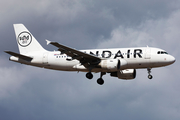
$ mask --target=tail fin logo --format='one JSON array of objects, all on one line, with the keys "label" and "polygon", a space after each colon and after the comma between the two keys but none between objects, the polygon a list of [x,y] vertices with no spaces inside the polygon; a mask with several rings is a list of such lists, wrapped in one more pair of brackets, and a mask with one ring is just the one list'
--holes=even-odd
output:
[{"label": "tail fin logo", "polygon": [[25,47],[29,45],[30,45],[30,44],[32,41],[32,37],[30,33],[28,32],[21,32],[18,37],[17,40],[20,46]]}]

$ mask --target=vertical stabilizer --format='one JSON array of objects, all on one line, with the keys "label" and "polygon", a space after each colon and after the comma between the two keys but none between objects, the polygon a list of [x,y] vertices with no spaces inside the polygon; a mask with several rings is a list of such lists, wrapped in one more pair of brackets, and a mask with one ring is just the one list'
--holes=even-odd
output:
[{"label": "vertical stabilizer", "polygon": [[26,54],[31,52],[40,51],[45,51],[45,50],[34,37],[23,24],[14,24],[14,28],[17,42],[19,49],[20,54]]}]

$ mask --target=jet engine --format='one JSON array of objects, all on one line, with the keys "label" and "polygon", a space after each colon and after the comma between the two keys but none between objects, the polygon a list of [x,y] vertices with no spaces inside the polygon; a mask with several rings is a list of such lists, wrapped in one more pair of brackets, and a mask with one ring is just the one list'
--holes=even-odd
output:
[{"label": "jet engine", "polygon": [[116,71],[120,70],[121,67],[121,69],[127,65],[127,64],[126,60],[122,59],[118,60],[120,59],[109,59],[107,60],[101,60],[101,62],[99,64],[100,67],[104,69],[106,69],[112,71]]},{"label": "jet engine", "polygon": [[119,77],[117,78],[127,80],[134,79],[136,76],[136,70],[134,69],[127,69],[125,70],[118,71],[116,72],[112,72],[110,75],[114,77]]},{"label": "jet engine", "polygon": [[120,60],[116,59],[110,59],[106,60],[101,60],[101,62],[99,64],[100,67],[104,69],[113,70],[111,71],[116,71],[120,69]]}]

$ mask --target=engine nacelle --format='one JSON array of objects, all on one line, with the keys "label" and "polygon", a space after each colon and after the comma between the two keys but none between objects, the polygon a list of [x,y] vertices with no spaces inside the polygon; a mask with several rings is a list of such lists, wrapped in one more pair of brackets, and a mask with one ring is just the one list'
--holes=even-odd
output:
[{"label": "engine nacelle", "polygon": [[116,71],[120,69],[120,60],[116,59],[109,59],[107,60],[102,60],[99,65],[100,65],[101,68],[106,69],[113,71]]},{"label": "engine nacelle", "polygon": [[116,72],[112,72],[110,75],[114,77],[118,77],[119,79],[123,79],[127,80],[134,79],[136,76],[136,70],[134,69],[125,69],[127,70],[123,70]]}]

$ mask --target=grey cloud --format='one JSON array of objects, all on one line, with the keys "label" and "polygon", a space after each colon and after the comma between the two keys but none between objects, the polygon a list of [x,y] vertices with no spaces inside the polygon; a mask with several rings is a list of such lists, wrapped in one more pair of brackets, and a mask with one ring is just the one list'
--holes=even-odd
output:
[{"label": "grey cloud", "polygon": [[[129,26],[133,27],[138,25],[145,20],[150,18],[153,19],[165,18],[173,12],[176,8],[173,3],[179,3],[175,1],[162,1],[160,0],[155,2],[151,1],[144,1],[140,0],[136,1],[123,1],[125,0],[117,1],[83,1],[79,0],[69,1],[63,1],[65,0],[51,2],[47,0],[43,1],[38,1],[36,2],[32,1],[26,2],[19,0],[19,2],[10,2],[6,5],[2,11],[1,30],[3,32],[1,35],[3,41],[8,40],[14,40],[14,36],[12,26],[13,23],[18,23],[22,22],[32,31],[35,37],[39,40],[41,44],[45,45],[44,39],[51,39],[52,41],[56,41],[61,42],[70,46],[76,47],[78,49],[93,48],[94,44],[97,44],[97,40],[103,36],[106,38],[110,37],[110,32],[115,28],[120,25],[125,26]],[[85,45],[83,46],[76,44],[80,42]],[[72,45],[72,41],[76,41],[76,43]],[[3,35],[9,33],[8,37]],[[47,48],[54,49],[54,48],[48,46]],[[7,46],[7,42],[5,42],[5,46]],[[4,45],[0,47],[4,49]],[[5,22],[9,24],[2,24]],[[154,15],[154,18],[150,17]],[[17,48],[13,48],[14,51]],[[14,47],[15,45],[11,46]]]},{"label": "grey cloud", "polygon": [[[143,46],[145,47],[147,45],[156,47],[160,47],[166,49],[168,49],[173,52],[171,53],[175,53],[177,54],[179,47],[178,48],[179,38],[180,36],[178,31],[180,30],[180,26],[178,21],[180,16],[180,11],[178,10],[177,10],[170,15],[169,18],[165,18],[154,20],[151,19],[143,22],[138,26],[135,28],[126,27],[120,26],[112,31],[111,33],[111,37],[105,40],[103,36],[99,41],[100,41],[98,48],[111,47],[123,47],[132,46],[130,47],[137,46]],[[173,50],[172,48],[173,46]]]}]

